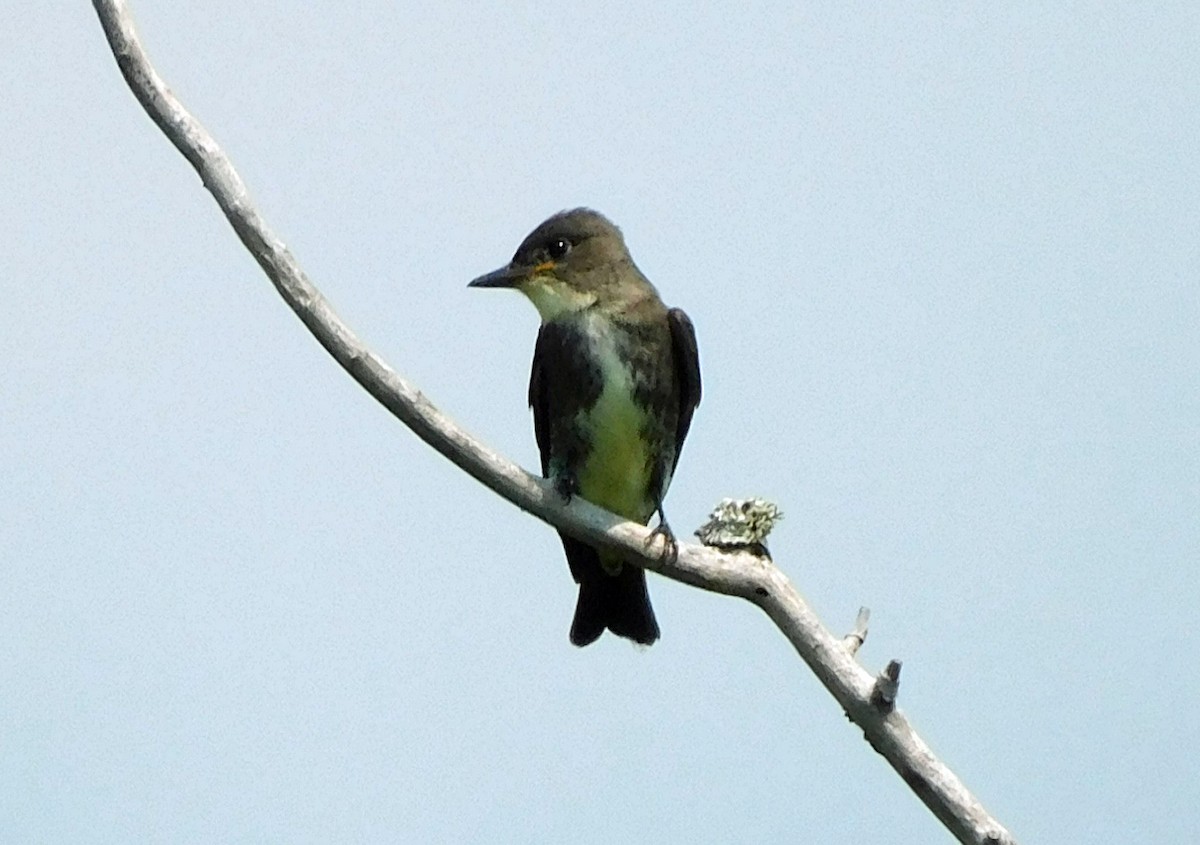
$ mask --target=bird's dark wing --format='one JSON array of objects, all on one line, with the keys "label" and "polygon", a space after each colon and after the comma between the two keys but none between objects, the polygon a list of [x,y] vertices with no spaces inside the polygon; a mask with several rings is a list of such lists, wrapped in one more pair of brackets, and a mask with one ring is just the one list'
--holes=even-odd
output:
[{"label": "bird's dark wing", "polygon": [[701,381],[698,348],[693,324],[685,312],[677,308],[668,310],[668,320],[672,341],[672,347],[675,369],[680,392],[680,403],[676,434],[675,460],[676,464],[691,423],[694,411],[701,399]]},{"label": "bird's dark wing", "polygon": [[555,329],[544,324],[539,330],[532,363],[528,395],[528,402],[533,414],[535,437],[539,450],[543,477],[547,477],[550,454],[550,437],[548,399],[548,379],[545,370],[549,348],[557,345],[562,342],[553,336]]},{"label": "bird's dark wing", "polygon": [[[580,334],[581,329],[569,321],[553,321],[540,327],[535,348],[529,387],[529,403],[533,413],[536,439],[539,447],[543,476],[548,478],[552,466],[557,473],[576,471],[578,462],[587,452],[586,432],[574,424],[580,410],[591,407],[602,393],[603,385],[600,371],[586,353],[587,344]],[[568,483],[570,479],[557,477],[555,482]]]}]

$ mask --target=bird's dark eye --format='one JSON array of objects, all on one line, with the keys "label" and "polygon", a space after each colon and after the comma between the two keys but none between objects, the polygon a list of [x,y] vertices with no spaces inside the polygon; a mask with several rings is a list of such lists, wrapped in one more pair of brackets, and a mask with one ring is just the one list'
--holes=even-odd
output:
[{"label": "bird's dark eye", "polygon": [[550,258],[556,261],[562,259],[570,252],[572,245],[566,238],[557,238],[550,241],[548,245],[548,253]]}]

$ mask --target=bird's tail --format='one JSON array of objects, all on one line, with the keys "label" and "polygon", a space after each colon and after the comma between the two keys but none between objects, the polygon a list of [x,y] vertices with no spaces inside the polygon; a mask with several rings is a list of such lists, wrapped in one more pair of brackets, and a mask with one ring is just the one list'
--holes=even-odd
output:
[{"label": "bird's tail", "polygon": [[579,584],[579,593],[569,640],[576,646],[585,646],[593,642],[607,629],[617,635],[649,646],[659,638],[660,633],[650,601],[643,568],[627,563],[621,564],[617,573],[611,574],[601,563],[599,555],[593,547],[562,534],[563,544],[574,580]]}]

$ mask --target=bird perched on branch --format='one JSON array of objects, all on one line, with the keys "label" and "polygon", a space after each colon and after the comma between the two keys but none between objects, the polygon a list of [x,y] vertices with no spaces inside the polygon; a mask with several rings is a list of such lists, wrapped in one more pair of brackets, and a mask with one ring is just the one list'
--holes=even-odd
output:
[{"label": "bird perched on branch", "polygon": [[[664,537],[670,554],[677,545],[663,512],[663,502],[702,390],[694,326],[683,310],[665,307],[654,287],[632,261],[620,230],[600,213],[582,208],[553,215],[524,239],[510,263],[469,283],[472,288],[516,288],[530,299],[542,317],[532,364],[529,395],[543,476],[567,499],[575,495],[643,525],[657,512],[660,521],[654,531]],[[605,630],[647,646],[658,639],[659,630],[646,588],[644,570],[613,552],[599,550],[560,531],[568,563],[580,590],[569,640],[579,647],[593,643]]]}]

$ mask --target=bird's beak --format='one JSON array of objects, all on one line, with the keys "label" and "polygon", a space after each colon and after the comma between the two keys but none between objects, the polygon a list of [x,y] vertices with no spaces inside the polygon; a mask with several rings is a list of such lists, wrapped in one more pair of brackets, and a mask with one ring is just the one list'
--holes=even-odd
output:
[{"label": "bird's beak", "polygon": [[470,282],[468,287],[487,288],[520,288],[532,279],[545,274],[553,274],[558,265],[551,259],[535,265],[521,265],[514,263],[479,277]]},{"label": "bird's beak", "polygon": [[511,288],[516,287],[529,275],[521,268],[517,268],[511,264],[481,276],[470,282],[468,287],[481,288]]}]

